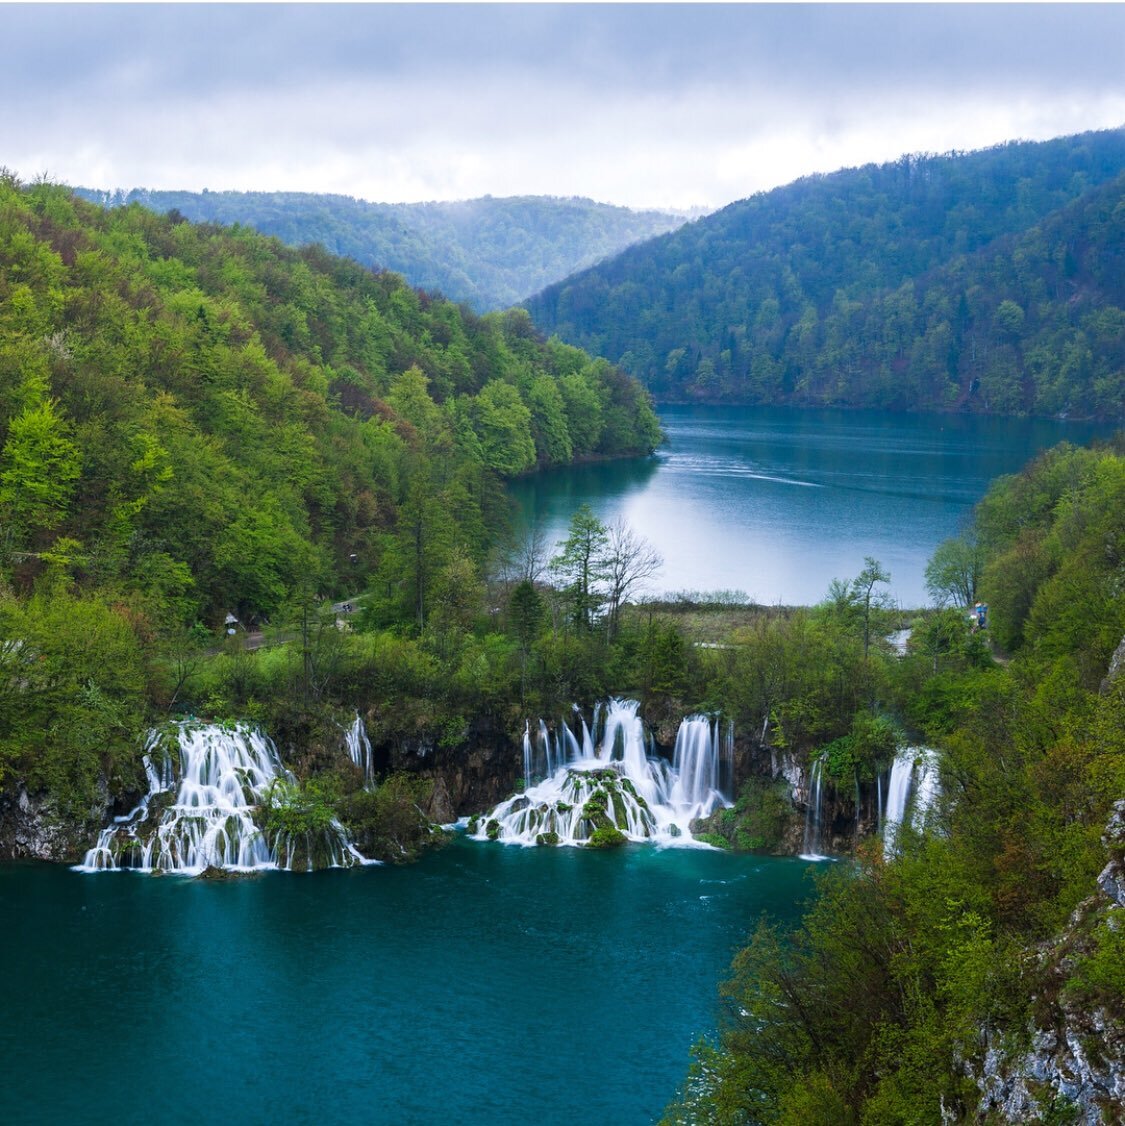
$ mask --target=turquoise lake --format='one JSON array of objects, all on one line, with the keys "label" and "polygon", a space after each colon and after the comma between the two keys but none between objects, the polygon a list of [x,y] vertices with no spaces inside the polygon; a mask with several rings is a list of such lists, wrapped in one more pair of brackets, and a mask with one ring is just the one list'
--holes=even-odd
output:
[{"label": "turquoise lake", "polygon": [[47,865],[0,866],[0,985],[2,989],[0,1120],[5,1123],[365,1123],[418,1124],[478,1122],[497,1126],[652,1123],[685,1075],[692,1043],[718,1023],[717,984],[762,911],[795,921],[798,900],[812,890],[804,862],[632,845],[616,853],[509,847],[460,839],[417,865],[212,881],[118,873],[86,875]]},{"label": "turquoise lake", "polygon": [[650,592],[741,590],[762,604],[809,605],[821,600],[833,578],[851,579],[863,568],[865,555],[876,557],[891,574],[890,595],[904,607],[928,605],[923,572],[935,546],[958,531],[995,476],[1018,471],[1035,453],[1065,439],[1079,445],[1113,430],[1091,424],[960,415],[921,415],[750,407],[666,406],[659,411],[668,441],[654,457],[553,471],[514,483],[525,527],[538,521],[551,545],[565,537],[570,516],[584,502],[605,522],[622,517],[657,548],[665,563]]}]

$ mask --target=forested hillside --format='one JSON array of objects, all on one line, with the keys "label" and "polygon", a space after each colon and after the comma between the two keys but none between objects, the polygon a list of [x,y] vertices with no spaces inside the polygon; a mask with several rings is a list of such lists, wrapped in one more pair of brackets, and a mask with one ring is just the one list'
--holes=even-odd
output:
[{"label": "forested hillside", "polygon": [[294,246],[318,244],[334,254],[351,257],[362,264],[401,273],[413,286],[436,291],[479,312],[509,308],[554,282],[614,254],[632,244],[682,225],[683,217],[652,211],[636,211],[579,198],[529,197],[494,198],[490,196],[467,201],[403,204],[375,203],[337,195],[288,192],[200,192],[134,190],[110,192],[78,189],[78,194],[94,202],[118,205],[136,202],[159,212],[174,210],[193,221],[245,224]]},{"label": "forested hillside", "polygon": [[[522,309],[483,317],[316,248],[295,251],[252,230],[199,226],[134,205],[105,211],[47,183],[23,188],[7,173],[0,180],[0,801],[7,779],[44,792],[81,825],[101,785],[114,794],[137,784],[138,740],[152,714],[184,698],[184,677],[233,614],[240,630],[270,621],[307,637],[311,619],[323,628],[320,599],[372,589],[372,615],[401,633],[417,633],[479,590],[486,557],[506,532],[510,503],[500,483],[508,476],[577,458],[651,452],[661,435],[647,395],[633,379],[563,343],[541,341]],[[317,669],[305,650],[300,696],[307,710]],[[261,705],[237,694],[242,714],[259,715]],[[205,692],[192,706],[214,713]]]},{"label": "forested hillside", "polygon": [[[1125,594],[1125,449],[1091,449],[1061,446],[1042,455],[1018,476],[1000,479],[977,508],[974,528],[936,553],[930,572],[934,589],[987,600],[992,634],[1013,656],[995,663],[959,607],[936,613],[916,625],[906,657],[879,669],[871,694],[885,720],[896,713],[914,741],[937,748],[943,801],[924,835],[904,820],[891,852],[872,842],[851,866],[835,868],[818,881],[819,897],[796,934],[762,920],[724,985],[725,1022],[718,1045],[700,1045],[691,1078],[667,1121],[692,1124],[994,1121],[1078,1122],[1116,1121],[1120,1106],[1113,1085],[1125,1066],[1125,981],[1122,938],[1125,765]],[[879,744],[856,734],[823,747],[824,769],[845,790],[878,769]],[[758,655],[762,676],[741,678],[746,685],[784,683],[790,661],[777,646]]]},{"label": "forested hillside", "polygon": [[978,153],[906,157],[893,163],[811,178],[750,198],[544,290],[526,304],[539,326],[617,362],[661,398],[925,409],[978,409],[1004,413],[1065,414],[1120,419],[1125,411],[1125,299],[1122,264],[1125,253],[1125,130],[1114,130],[1040,143],[1012,143]]},{"label": "forested hillside", "polygon": [[407,511],[439,505],[459,542],[479,561],[504,517],[498,479],[577,457],[650,451],[660,435],[646,396],[631,379],[565,345],[541,343],[522,310],[479,318],[440,298],[419,294],[395,274],[378,274],[314,248],[296,252],[251,230],[200,226],[133,206],[105,212],[47,184],[23,190],[9,177],[0,182],[0,515],[4,528],[4,570],[21,590],[52,568],[136,605],[154,624],[271,614],[300,582],[328,591],[355,587],[394,556]]}]

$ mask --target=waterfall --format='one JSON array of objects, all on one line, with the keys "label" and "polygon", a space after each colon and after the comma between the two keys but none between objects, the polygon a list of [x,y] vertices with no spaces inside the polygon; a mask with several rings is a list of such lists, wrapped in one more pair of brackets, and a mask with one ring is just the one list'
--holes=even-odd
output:
[{"label": "waterfall", "polygon": [[897,832],[910,809],[910,824],[918,831],[924,829],[928,815],[941,789],[936,751],[923,747],[907,747],[897,753],[891,770],[887,793],[886,807],[883,819],[884,859],[889,860],[894,857]]},{"label": "waterfall", "polygon": [[561,723],[555,739],[554,772],[543,781],[470,822],[470,834],[477,839],[489,839],[524,845],[549,844],[581,845],[599,828],[615,828],[631,840],[652,840],[660,844],[692,844],[691,823],[731,803],[719,789],[720,761],[725,749],[716,723],[703,716],[688,716],[680,725],[672,764],[648,752],[646,734],[636,701],[615,699],[594,711],[593,734],[579,712],[580,736]]},{"label": "waterfall", "polygon": [[274,786],[295,788],[295,781],[282,765],[273,742],[260,732],[240,725],[232,728],[183,722],[172,729],[150,731],[143,759],[150,789],[136,809],[103,829],[78,870],[92,872],[126,868],[146,872],[160,871],[196,875],[211,867],[241,872],[283,867],[344,867],[367,862],[350,843],[343,827],[337,820],[317,834],[278,833],[270,842],[254,817]]},{"label": "waterfall", "polygon": [[819,758],[813,762],[809,782],[809,791],[806,809],[806,819],[802,850],[799,858],[818,862],[829,858],[819,852],[821,829],[821,807],[823,760]]},{"label": "waterfall", "polygon": [[363,772],[364,788],[370,789],[374,781],[374,769],[371,744],[366,732],[361,716],[357,713],[351,726],[345,730],[345,745],[352,762]]},{"label": "waterfall", "polygon": [[672,802],[700,809],[699,818],[709,815],[720,796],[719,783],[720,749],[718,745],[716,726],[706,716],[695,715],[685,718],[680,724],[675,745],[673,763],[675,778],[672,793]]}]

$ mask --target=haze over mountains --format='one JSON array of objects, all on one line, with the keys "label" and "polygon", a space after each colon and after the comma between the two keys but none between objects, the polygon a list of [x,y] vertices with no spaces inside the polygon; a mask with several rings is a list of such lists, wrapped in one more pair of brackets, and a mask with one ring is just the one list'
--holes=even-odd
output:
[{"label": "haze over mountains", "polygon": [[681,216],[613,207],[585,200],[525,197],[417,204],[372,204],[346,197],[292,193],[78,191],[107,206],[133,202],[200,221],[246,224],[291,244],[317,243],[362,263],[402,273],[409,283],[482,310],[524,303],[539,329],[618,364],[665,401],[718,401],[1093,417],[1114,420],[1125,418],[1125,130],[1119,129],[1038,142],[1013,142],[977,152],[921,155],[804,179],[735,203],[689,224]]},{"label": "haze over mountains", "polygon": [[967,410],[1123,418],[1125,399],[1125,131],[1118,129],[1035,143],[1014,142],[975,153],[920,156],[805,179],[736,203],[547,288],[526,304],[541,329],[607,358],[638,377],[661,399]]},{"label": "haze over mountains", "polygon": [[374,203],[345,196],[294,192],[197,192],[134,190],[104,191],[78,188],[79,195],[94,202],[115,206],[135,202],[158,212],[176,211],[192,221],[245,224],[294,246],[316,243],[335,254],[350,257],[362,264],[401,273],[413,286],[440,293],[481,313],[513,306],[557,280],[615,254],[630,245],[682,225],[684,214],[632,210],[586,199],[525,196],[422,203]]}]

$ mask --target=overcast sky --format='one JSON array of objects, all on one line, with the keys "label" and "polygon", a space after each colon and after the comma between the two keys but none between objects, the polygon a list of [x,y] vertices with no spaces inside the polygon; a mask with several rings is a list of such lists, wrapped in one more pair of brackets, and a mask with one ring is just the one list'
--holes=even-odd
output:
[{"label": "overcast sky", "polygon": [[334,191],[380,202],[531,194],[576,195],[632,206],[715,207],[803,175],[915,152],[976,148],[1014,138],[1038,139],[1125,124],[1125,5],[492,5],[0,5],[0,162],[27,179],[40,175],[85,187]]}]

